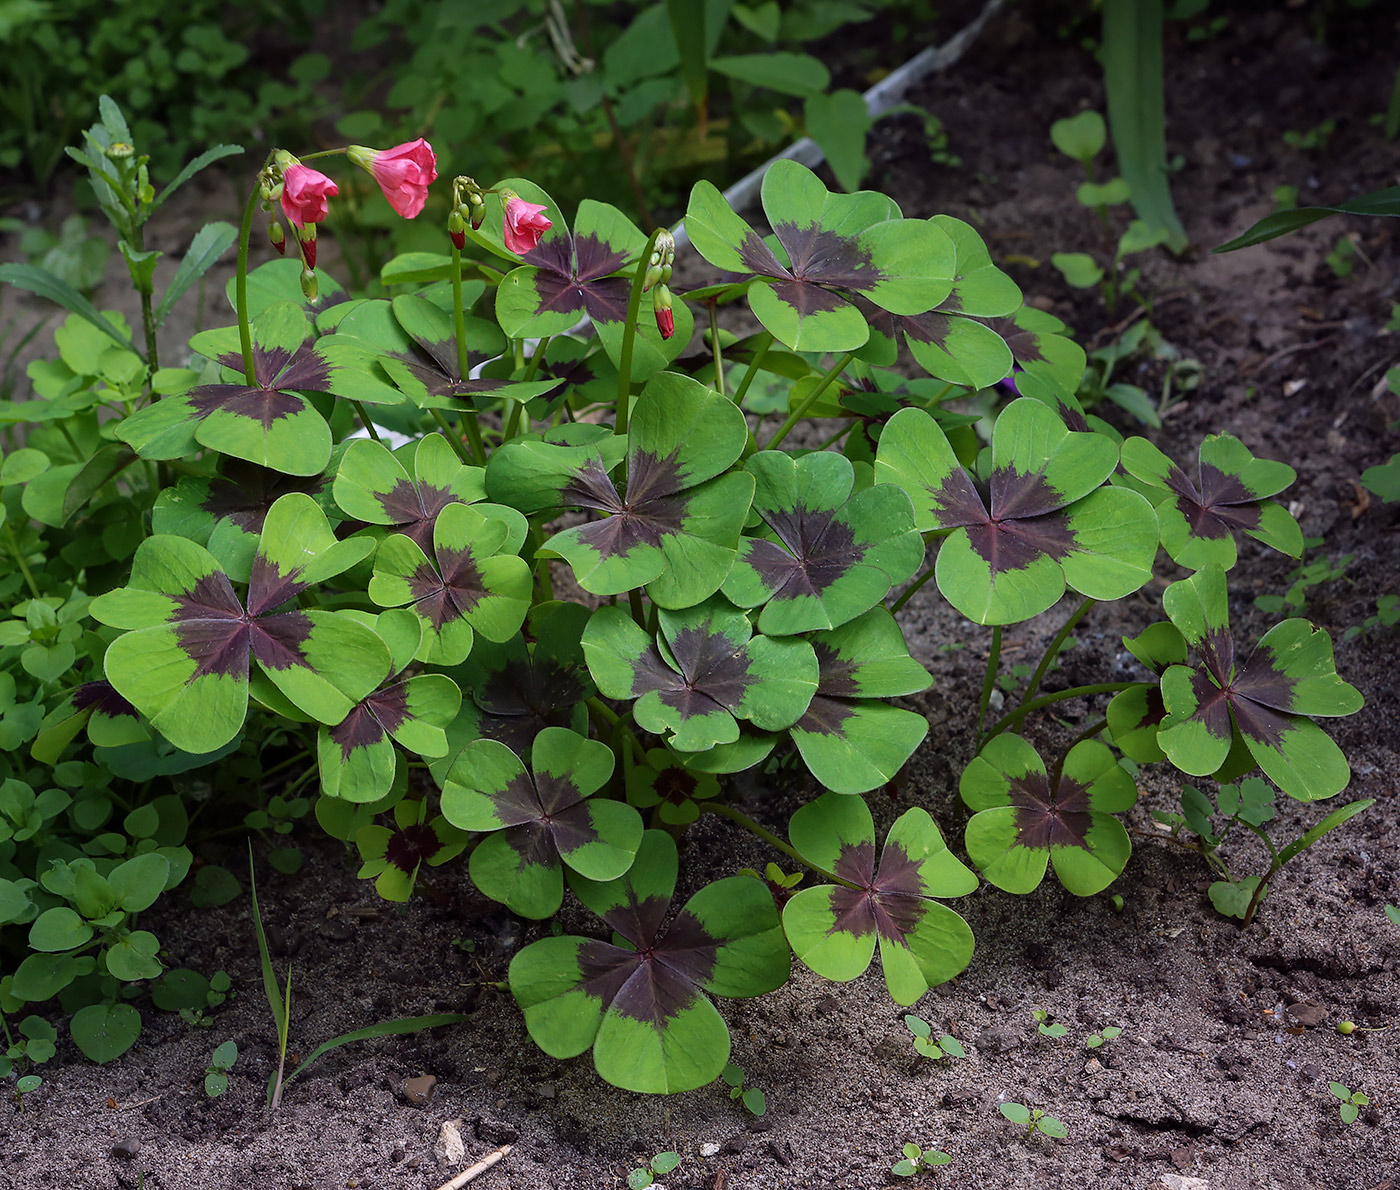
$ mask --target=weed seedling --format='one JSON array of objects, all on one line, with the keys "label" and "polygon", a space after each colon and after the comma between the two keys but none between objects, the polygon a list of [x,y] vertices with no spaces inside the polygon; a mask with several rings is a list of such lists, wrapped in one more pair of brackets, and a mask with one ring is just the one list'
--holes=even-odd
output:
[{"label": "weed seedling", "polygon": [[230,1072],[238,1056],[238,1047],[232,1039],[222,1043],[215,1049],[210,1064],[205,1073],[204,1086],[206,1094],[209,1098],[216,1098],[227,1090]]},{"label": "weed seedling", "polygon": [[1039,1035],[1052,1038],[1059,1038],[1065,1036],[1067,1032],[1066,1026],[1058,1022],[1051,1022],[1051,1014],[1046,1010],[1037,1008],[1032,1011],[1033,1020],[1037,1023]]},{"label": "weed seedling", "polygon": [[1026,1125],[1025,1137],[1029,1137],[1038,1132],[1055,1139],[1064,1139],[1068,1134],[1068,1128],[1062,1121],[1038,1108],[1033,1108],[1017,1102],[1006,1102],[999,1105],[999,1111],[1006,1118],[1014,1123]]},{"label": "weed seedling", "polygon": [[904,1023],[914,1037],[914,1047],[921,1056],[935,1061],[945,1057],[966,1058],[966,1050],[956,1038],[946,1034],[935,1041],[931,1035],[931,1024],[922,1018],[911,1014],[904,1017]]},{"label": "weed seedling", "polygon": [[1332,1094],[1339,1102],[1339,1113],[1341,1121],[1344,1125],[1350,1125],[1358,1118],[1361,1107],[1366,1106],[1370,1103],[1369,1097],[1359,1091],[1354,1092],[1340,1082],[1329,1082],[1329,1088]]},{"label": "weed seedling", "polygon": [[1400,908],[1395,905],[1387,904],[1384,910],[1386,916],[1395,926],[1400,926]]},{"label": "weed seedling", "polygon": [[1122,1034],[1122,1028],[1114,1026],[1106,1026],[1098,1033],[1090,1034],[1086,1041],[1086,1047],[1092,1049],[1099,1047]]},{"label": "weed seedling", "polygon": [[728,1063],[722,1071],[721,1078],[729,1088],[729,1098],[741,1101],[746,1110],[756,1117],[762,1117],[766,1111],[766,1097],[761,1090],[752,1086],[744,1088],[745,1076],[743,1069],[732,1063]]},{"label": "weed seedling", "polygon": [[669,1173],[677,1168],[681,1160],[679,1153],[672,1151],[664,1151],[653,1156],[646,1166],[634,1168],[627,1176],[627,1185],[630,1190],[641,1190],[654,1185],[657,1176]]},{"label": "weed seedling", "polygon": [[31,1074],[20,1077],[17,1081],[14,1090],[14,1101],[21,1111],[24,1111],[23,1098],[38,1088],[42,1083],[42,1078],[37,1075]]},{"label": "weed seedling", "polygon": [[952,1159],[949,1154],[941,1150],[926,1150],[911,1141],[903,1146],[903,1159],[891,1166],[891,1173],[900,1177],[914,1177],[940,1166],[949,1164]]}]

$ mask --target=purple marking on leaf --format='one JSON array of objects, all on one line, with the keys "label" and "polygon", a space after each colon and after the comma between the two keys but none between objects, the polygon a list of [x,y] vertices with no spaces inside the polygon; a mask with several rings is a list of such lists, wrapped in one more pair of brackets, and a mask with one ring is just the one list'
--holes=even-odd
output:
[{"label": "purple marking on leaf", "polygon": [[1228,473],[1209,463],[1199,463],[1199,471],[1202,502],[1212,507],[1240,505],[1254,503],[1260,498],[1247,488],[1239,476]]},{"label": "purple marking on leaf", "polygon": [[989,520],[984,494],[970,475],[962,467],[956,467],[932,493],[939,528],[948,529],[986,524]]},{"label": "purple marking on leaf", "polygon": [[968,530],[970,547],[987,563],[992,575],[1028,568],[1041,556],[1047,555],[1058,562],[1072,553],[1074,538],[1063,513],[1053,513],[1043,517],[997,522],[989,519],[986,524],[970,526]]},{"label": "purple marking on leaf", "polygon": [[1041,362],[1046,363],[1050,362],[1040,348],[1040,332],[1022,330],[1010,316],[988,319],[986,324],[999,335],[1006,343],[1016,361],[1023,366],[1027,363]]},{"label": "purple marking on leaf", "polygon": [[856,713],[856,705],[844,699],[827,697],[819,692],[812,698],[807,709],[792,729],[816,735],[844,736],[843,724]]},{"label": "purple marking on leaf", "polygon": [[1166,486],[1176,497],[1176,505],[1196,538],[1219,539],[1229,536],[1232,529],[1250,530],[1258,527],[1262,519],[1262,510],[1257,497],[1246,488],[1238,477],[1224,472],[1210,464],[1201,464],[1199,468],[1201,479],[1200,492],[1180,468],[1172,467],[1165,480]]},{"label": "purple marking on leaf", "polygon": [[601,916],[607,925],[640,950],[652,947],[657,936],[669,905],[669,897],[653,896],[637,901],[629,889],[628,898],[625,902],[610,909]]},{"label": "purple marking on leaf", "polygon": [[1292,712],[1296,682],[1276,667],[1272,651],[1267,647],[1257,648],[1232,684],[1234,694],[1279,711]]},{"label": "purple marking on leaf", "polygon": [[94,713],[116,718],[124,716],[139,719],[139,713],[105,678],[82,684],[73,691],[72,706],[75,712],[90,710]]},{"label": "purple marking on leaf", "polygon": [[730,709],[738,707],[754,680],[749,669],[749,659],[744,644],[738,645],[722,634],[701,626],[682,629],[670,642],[672,654],[680,668],[687,687],[705,695],[720,705]]},{"label": "purple marking on leaf", "polygon": [[340,724],[330,729],[331,739],[340,746],[343,760],[348,760],[351,753],[356,747],[366,747],[376,743],[399,728],[408,717],[407,682],[397,682],[372,693],[354,707]]},{"label": "purple marking on leaf", "polygon": [[250,637],[252,654],[265,669],[281,670],[297,667],[311,668],[301,648],[312,633],[313,624],[304,612],[289,612],[262,616],[252,621]]},{"label": "purple marking on leaf", "polygon": [[561,489],[561,503],[613,513],[606,519],[589,523],[579,530],[579,537],[603,557],[625,557],[637,547],[657,548],[664,538],[679,532],[684,522],[687,502],[681,493],[684,486],[678,465],[679,449],[663,459],[650,451],[634,451],[630,464],[630,477],[625,498],[619,493],[597,458],[591,460]]},{"label": "purple marking on leaf", "polygon": [[426,824],[413,824],[397,830],[388,840],[385,857],[386,862],[393,867],[410,874],[421,864],[430,860],[443,847],[432,827]]},{"label": "purple marking on leaf", "polygon": [[595,235],[587,234],[574,236],[574,250],[576,261],[576,276],[585,283],[617,272],[627,264],[628,256]]},{"label": "purple marking on leaf", "polygon": [[279,566],[260,550],[255,554],[251,565],[247,606],[250,616],[257,617],[295,597],[307,588],[308,584],[299,580],[305,566],[295,567],[285,575],[281,573]]},{"label": "purple marking on leaf", "polygon": [[659,771],[653,785],[654,790],[662,801],[678,806],[691,798],[698,788],[698,779],[692,774],[679,766],[669,765]]},{"label": "purple marking on leaf", "polygon": [[856,291],[867,291],[878,286],[885,276],[874,264],[868,251],[862,248],[856,239],[823,229],[815,223],[802,226],[790,223],[775,223],[774,232],[786,250],[791,264],[790,273],[795,278]]},{"label": "purple marking on leaf", "polygon": [[584,696],[585,688],[574,668],[561,666],[553,658],[534,656],[529,659],[508,661],[502,670],[490,674],[483,685],[471,693],[482,715],[477,726],[482,736],[505,744],[520,756],[527,752],[537,735],[547,726],[571,726],[574,709]]},{"label": "purple marking on leaf", "polygon": [[919,342],[930,344],[942,350],[947,350],[947,342],[952,333],[953,321],[944,313],[955,299],[955,295],[951,295],[937,310],[918,315],[901,317],[900,322],[906,338]]},{"label": "purple marking on leaf", "polygon": [[1218,686],[1224,689],[1230,685],[1234,667],[1234,650],[1233,639],[1227,628],[1209,629],[1204,638],[1196,647],[1207,669],[1215,679]]},{"label": "purple marking on leaf", "polygon": [[625,322],[630,293],[630,279],[606,276],[625,266],[628,257],[596,237],[585,235],[572,240],[566,235],[542,242],[522,258],[540,270],[534,277],[537,312],[549,311],[570,314],[586,312],[594,322]]},{"label": "purple marking on leaf", "polygon": [[227,577],[221,570],[200,577],[191,591],[175,597],[176,609],[172,618],[178,643],[197,665],[190,679],[208,675],[242,676],[247,674],[249,645],[248,618]]},{"label": "purple marking on leaf", "polygon": [[792,274],[781,264],[763,239],[756,232],[749,230],[739,248],[739,254],[742,262],[751,272],[773,278],[791,278]]},{"label": "purple marking on leaf", "polygon": [[716,942],[689,911],[682,911],[664,938],[656,942],[644,939],[635,953],[612,947],[603,952],[601,943],[589,944],[587,962],[581,950],[579,964],[584,974],[586,991],[604,998],[605,1006],[623,1017],[659,1027],[692,1005],[699,998],[702,986],[710,977],[715,966]]},{"label": "purple marking on leaf", "polygon": [[811,282],[802,280],[779,280],[770,281],[774,296],[792,308],[802,317],[837,310],[849,305],[844,299],[835,293]]},{"label": "purple marking on leaf", "polygon": [[408,536],[426,553],[431,552],[433,531],[439,513],[458,498],[449,490],[439,486],[415,482],[401,478],[396,481],[394,486],[388,493],[376,493],[375,497],[395,532]]},{"label": "purple marking on leaf", "polygon": [[1196,669],[1192,674],[1192,687],[1197,706],[1191,718],[1201,723],[1210,735],[1218,739],[1231,737],[1232,731],[1229,713],[1230,696],[1228,691],[1217,686],[1206,673]]},{"label": "purple marking on leaf", "polygon": [[1022,519],[1037,517],[1062,509],[1070,502],[1049,483],[1042,472],[1022,472],[1014,464],[994,471],[989,482],[991,515],[995,520]]},{"label": "purple marking on leaf", "polygon": [[819,673],[818,694],[834,698],[857,698],[861,693],[859,684],[855,677],[859,667],[858,663],[847,660],[836,650],[823,642],[813,641],[812,646],[817,658]]},{"label": "purple marking on leaf", "polygon": [[864,560],[866,548],[855,544],[855,536],[847,522],[826,509],[810,509],[801,504],[789,511],[761,510],[765,520],[792,553],[787,553],[765,540],[757,539],[747,555],[747,562],[773,592],[772,599],[792,599],[804,596],[818,597],[840,578]]},{"label": "purple marking on leaf", "polygon": [[1046,773],[1033,771],[1011,780],[1010,801],[1014,808],[1018,842],[1022,846],[1033,849],[1044,849],[1052,846],[1088,848],[1087,835],[1092,826],[1087,789],[1077,781],[1062,776],[1056,788],[1052,793]]},{"label": "purple marking on leaf", "polygon": [[844,843],[834,870],[834,874],[860,887],[835,886],[831,898],[835,921],[829,933],[844,932],[860,937],[873,932],[887,941],[903,944],[906,937],[916,929],[925,912],[926,896],[917,866],[900,843],[888,841],[882,855],[878,873],[873,875],[874,843],[864,841],[858,844]]},{"label": "purple marking on leaf", "polygon": [[314,496],[325,486],[325,476],[295,477],[226,456],[222,463],[223,475],[210,478],[208,493],[198,507],[220,520],[228,520],[244,531],[255,535],[260,533],[271,505],[282,495],[292,492],[299,492]]},{"label": "purple marking on leaf", "polygon": [[623,1017],[655,1026],[675,1017],[692,1005],[700,994],[695,984],[653,954],[635,958],[633,970],[612,1001],[611,1010]]},{"label": "purple marking on leaf", "polygon": [[295,394],[275,389],[262,389],[231,385],[206,385],[192,390],[188,394],[191,408],[201,419],[220,411],[260,423],[265,432],[277,421],[305,411],[307,407],[303,399]]},{"label": "purple marking on leaf", "polygon": [[570,276],[573,270],[573,241],[568,232],[562,234],[546,237],[522,257],[525,262],[548,272]]},{"label": "purple marking on leaf", "polygon": [[1280,749],[1284,733],[1293,725],[1294,717],[1284,714],[1250,698],[1242,697],[1237,693],[1228,700],[1241,732],[1246,738],[1257,741],[1271,748]]}]

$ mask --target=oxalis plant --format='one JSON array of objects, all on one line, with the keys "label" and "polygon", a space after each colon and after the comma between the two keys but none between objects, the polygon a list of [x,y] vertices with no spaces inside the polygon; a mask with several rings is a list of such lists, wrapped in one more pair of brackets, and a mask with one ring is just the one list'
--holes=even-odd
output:
[{"label": "oxalis plant", "polygon": [[[672,294],[675,241],[592,199],[568,213],[527,179],[451,181],[444,252],[394,257],[367,293],[349,294],[316,265],[316,233],[339,189],[331,178],[280,149],[259,169],[241,220],[230,324],[194,335],[189,368],[156,368],[112,318],[48,284],[72,315],[56,336],[61,359],[32,368],[36,392],[1,464],[12,618],[0,626],[5,780],[0,795],[0,922],[8,923],[0,1011],[26,1012],[60,994],[87,1054],[105,1061],[135,1041],[139,987],[163,971],[158,942],[134,917],[181,883],[206,836],[283,824],[305,790],[323,829],[353,850],[382,897],[407,900],[425,867],[444,867],[524,918],[544,922],[570,900],[576,933],[542,932],[512,959],[508,984],[539,1047],[559,1059],[590,1053],[602,1078],[631,1091],[681,1092],[716,1080],[731,1055],[722,1001],[773,992],[799,962],[831,980],[855,980],[878,958],[892,1000],[907,1007],[972,962],[973,932],[947,901],[990,883],[1029,893],[1050,870],[1077,896],[1108,887],[1128,862],[1133,763],[1159,761],[1224,782],[1258,767],[1290,797],[1322,800],[1347,785],[1347,763],[1314,718],[1356,711],[1361,698],[1335,675],[1327,634],[1295,618],[1236,651],[1226,612],[1239,532],[1296,556],[1302,535],[1274,497],[1294,475],[1224,434],[1207,439],[1189,473],[1143,439],[1125,441],[1075,402],[1085,354],[996,267],[972,226],[946,216],[909,220],[882,194],[833,194],[804,166],[781,161],[765,177],[762,226],[748,224],[704,181],[692,190],[685,227],[715,283]],[[928,732],[925,716],[895,701],[927,690],[930,674],[910,656],[897,614],[930,581],[988,650],[985,681],[968,708],[979,745],[959,784],[970,811],[961,859],[922,805],[877,818],[864,796],[894,779]],[[1144,676],[1042,692],[1042,681],[1096,602],[1129,598],[1151,581],[1161,551],[1194,574],[1167,587],[1163,620],[1130,642]],[[772,883],[740,871],[697,887],[677,842],[699,820],[753,834],[798,871]],[[405,218],[421,213],[438,166],[420,140],[388,150],[348,149]],[[990,716],[1005,630],[1053,609],[1070,590],[1075,601],[1016,699]],[[782,834],[738,809],[734,773],[808,792]],[[1066,746],[1035,713],[1113,694]],[[982,425],[955,402],[1011,377],[1019,394]],[[284,257],[250,268],[252,231],[260,209]],[[93,167],[125,184],[109,110]],[[730,305],[750,313],[761,329],[738,338],[720,323]]]}]

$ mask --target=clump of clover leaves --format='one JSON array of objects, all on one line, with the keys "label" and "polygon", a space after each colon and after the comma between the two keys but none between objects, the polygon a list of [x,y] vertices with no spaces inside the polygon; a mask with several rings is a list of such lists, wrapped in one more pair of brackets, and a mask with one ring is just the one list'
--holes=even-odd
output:
[{"label": "clump of clover leaves", "polygon": [[[1180,812],[1155,811],[1152,817],[1171,828],[1174,837],[1186,829],[1195,836],[1194,846],[1220,878],[1212,883],[1207,891],[1214,908],[1223,915],[1239,918],[1246,927],[1250,924],[1274,877],[1286,864],[1326,835],[1374,805],[1374,799],[1363,799],[1338,808],[1291,842],[1280,848],[1265,830],[1265,824],[1275,818],[1274,789],[1262,779],[1250,778],[1236,783],[1220,785],[1214,802],[1207,794],[1189,784],[1183,786]],[[1237,826],[1255,835],[1264,845],[1270,857],[1269,868],[1261,875],[1235,876],[1219,851]],[[1217,814],[1226,819],[1217,831],[1212,821]]]},{"label": "clump of clover leaves", "polygon": [[[902,805],[880,847],[866,793],[895,780],[929,730],[917,698],[930,684],[894,615],[929,577],[955,609],[993,631],[978,731],[995,689],[1002,629],[1047,611],[1069,587],[1084,597],[964,775],[968,853],[995,884],[1027,892],[1050,865],[1073,892],[1101,889],[1122,870],[1134,784],[1092,727],[1049,768],[1024,737],[1033,710],[1110,691],[1109,736],[1129,758],[1180,761],[1191,749],[1179,684],[1202,640],[1179,616],[1142,634],[1134,651],[1161,679],[1038,692],[1069,632],[1096,600],[1126,597],[1149,580],[1159,541],[1183,565],[1233,562],[1233,528],[1290,549],[1292,522],[1266,501],[1292,476],[1224,437],[1209,440],[1190,482],[1141,439],[1124,447],[1074,401],[1084,357],[1057,320],[1026,305],[971,226],[945,216],[913,220],[878,193],[833,194],[805,167],[784,161],[764,181],[765,238],[703,182],[692,191],[687,227],[702,257],[733,275],[689,294],[654,289],[653,309],[675,319],[669,338],[640,313],[645,290],[671,281],[659,232],[648,238],[617,209],[587,199],[570,213],[523,178],[487,193],[484,221],[448,253],[412,252],[384,264],[375,297],[355,295],[293,258],[239,271],[227,290],[238,323],[195,335],[188,367],[162,368],[136,351],[126,324],[59,294],[73,316],[55,336],[61,359],[35,368],[37,421],[0,463],[8,617],[0,630],[0,922],[33,952],[0,981],[0,1012],[83,991],[72,1034],[101,1060],[132,1044],[140,1019],[125,988],[162,975],[157,943],[134,919],[190,871],[188,800],[207,803],[201,830],[254,829],[275,842],[310,814],[358,857],[359,875],[394,902],[459,858],[478,891],[534,922],[581,901],[612,933],[540,934],[511,963],[509,982],[536,1042],[559,1058],[591,1052],[601,1077],[632,1090],[696,1088],[724,1074],[730,1037],[714,998],[763,994],[787,979],[792,955],[829,979],[856,979],[879,951],[889,993],[903,1006],[968,967],[974,942],[965,921],[940,901],[977,887],[924,808]],[[808,872],[721,876],[674,911],[681,834],[710,816],[728,817]],[[784,840],[733,805],[739,772],[756,798],[801,764],[814,780]],[[745,298],[764,329],[738,340],[716,325],[697,351],[688,299],[716,308]],[[502,187],[547,208],[551,228],[519,254],[505,243]],[[1008,377],[1020,393],[996,418],[985,450],[974,416],[941,406]],[[1319,713],[1321,664],[1284,649],[1309,697],[1277,709],[1302,723]],[[232,873],[204,862],[190,892],[198,906],[240,895]],[[804,417],[838,420],[819,450],[783,447]],[[267,857],[291,873],[300,855],[280,846]],[[1250,693],[1224,668],[1232,707]],[[932,379],[904,376],[903,349]]]}]

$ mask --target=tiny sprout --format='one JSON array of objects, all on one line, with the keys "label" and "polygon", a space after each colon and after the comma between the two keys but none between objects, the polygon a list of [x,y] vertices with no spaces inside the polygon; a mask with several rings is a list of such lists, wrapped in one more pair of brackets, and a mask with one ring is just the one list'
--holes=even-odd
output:
[{"label": "tiny sprout", "polygon": [[209,1098],[216,1098],[227,1090],[230,1072],[238,1057],[237,1044],[232,1040],[228,1040],[219,1045],[214,1052],[210,1065],[206,1071],[204,1082],[206,1094]]},{"label": "tiny sprout", "polygon": [[17,1080],[14,1090],[14,1100],[19,1106],[23,1112],[23,1097],[37,1089],[42,1083],[43,1079],[39,1075],[30,1074],[21,1077]]},{"label": "tiny sprout", "polygon": [[1041,1036],[1056,1038],[1065,1036],[1067,1032],[1066,1026],[1059,1022],[1049,1023],[1051,1014],[1046,1010],[1037,1008],[1033,1010],[1032,1015],[1038,1026],[1038,1031]]},{"label": "tiny sprout", "polygon": [[914,1037],[914,1047],[921,1056],[936,1061],[944,1057],[966,1058],[966,1052],[961,1043],[951,1035],[945,1034],[935,1041],[932,1037],[932,1030],[929,1022],[920,1017],[911,1014],[904,1017],[904,1023]]},{"label": "tiny sprout", "polygon": [[1115,913],[1122,914],[1125,909],[1125,902],[1124,897],[1120,894],[1114,894],[1110,899],[1110,903],[1112,908]]},{"label": "tiny sprout", "polygon": [[1340,1119],[1344,1125],[1350,1125],[1358,1118],[1361,1107],[1366,1106],[1370,1103],[1369,1097],[1359,1091],[1353,1092],[1343,1084],[1334,1081],[1329,1083],[1329,1088],[1333,1096],[1340,1101],[1339,1106]]},{"label": "tiny sprout", "polygon": [[926,1150],[910,1141],[904,1145],[902,1150],[904,1158],[891,1167],[891,1173],[900,1177],[912,1177],[940,1166],[949,1164],[952,1159],[949,1154],[941,1150]]},{"label": "tiny sprout", "polygon": [[1349,1036],[1356,1030],[1357,1026],[1351,1020],[1344,1020],[1336,1026],[1338,1032],[1345,1036]]},{"label": "tiny sprout", "polygon": [[1386,916],[1395,926],[1400,926],[1400,907],[1390,904],[1386,904],[1384,910]]},{"label": "tiny sprout", "polygon": [[1006,1118],[1014,1123],[1027,1125],[1025,1135],[1029,1137],[1038,1131],[1051,1138],[1062,1139],[1068,1135],[1067,1126],[1061,1121],[1038,1108],[1033,1108],[1017,1102],[1004,1102],[999,1105],[999,1111]]},{"label": "tiny sprout", "polygon": [[721,1079],[729,1086],[729,1099],[741,1101],[746,1110],[755,1117],[762,1117],[766,1111],[766,1098],[763,1091],[754,1087],[744,1088],[745,1075],[743,1069],[732,1063],[728,1063],[721,1073]]},{"label": "tiny sprout", "polygon": [[1090,1034],[1086,1041],[1086,1047],[1091,1049],[1100,1047],[1106,1042],[1111,1040],[1122,1034],[1123,1030],[1119,1027],[1113,1026],[1106,1026],[1098,1033]]},{"label": "tiny sprout", "polygon": [[679,1153],[672,1151],[666,1151],[654,1155],[646,1166],[633,1169],[627,1176],[627,1185],[630,1190],[642,1190],[655,1184],[655,1176],[669,1173],[677,1168],[681,1160]]}]

